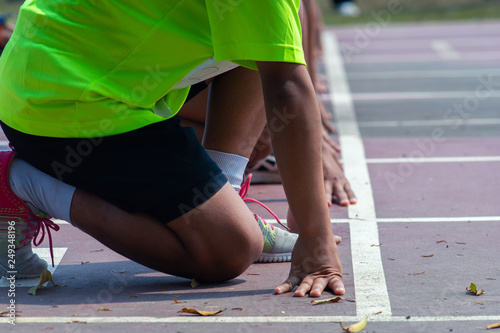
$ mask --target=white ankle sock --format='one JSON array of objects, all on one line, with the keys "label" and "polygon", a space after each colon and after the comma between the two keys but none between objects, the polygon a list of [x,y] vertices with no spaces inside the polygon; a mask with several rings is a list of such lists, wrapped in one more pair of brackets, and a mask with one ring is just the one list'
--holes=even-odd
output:
[{"label": "white ankle sock", "polygon": [[[15,158],[10,165],[9,174],[9,183],[12,190],[16,195],[28,204],[32,210],[35,208],[41,210],[52,217],[70,222],[70,208],[73,195],[76,188],[46,174],[37,169],[20,158]],[[36,214],[36,211],[32,213]]]},{"label": "white ankle sock", "polygon": [[218,166],[222,171],[222,172],[229,182],[237,192],[240,190],[244,174],[245,169],[249,160],[249,159],[239,155],[227,153],[222,152],[208,149],[206,149],[207,153]]}]

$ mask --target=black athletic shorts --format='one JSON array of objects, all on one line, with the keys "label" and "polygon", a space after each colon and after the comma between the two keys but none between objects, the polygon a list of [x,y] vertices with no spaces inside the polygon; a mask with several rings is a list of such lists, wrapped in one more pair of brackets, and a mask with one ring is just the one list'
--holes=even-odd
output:
[{"label": "black athletic shorts", "polygon": [[199,142],[192,128],[184,128],[180,126],[178,116],[123,134],[94,138],[54,138],[29,135],[13,129],[2,123],[3,130],[10,142],[21,158],[40,170],[77,188],[93,194],[131,213],[146,213],[165,223],[169,222],[191,210],[206,201],[221,189],[227,181],[216,164],[210,158]]}]

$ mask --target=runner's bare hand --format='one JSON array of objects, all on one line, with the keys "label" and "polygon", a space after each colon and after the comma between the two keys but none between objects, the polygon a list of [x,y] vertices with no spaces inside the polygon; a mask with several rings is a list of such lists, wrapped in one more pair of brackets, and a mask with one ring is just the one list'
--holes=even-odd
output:
[{"label": "runner's bare hand", "polygon": [[323,141],[323,157],[322,161],[323,165],[323,171],[325,190],[328,205],[331,206],[333,197],[336,198],[341,206],[349,206],[349,204],[357,204],[357,199],[351,188],[349,183],[344,174],[342,166],[338,158],[337,152],[332,149],[327,142]]},{"label": "runner's bare hand", "polygon": [[337,247],[334,240],[334,234],[325,236],[327,237],[322,236],[313,241],[305,241],[300,235],[292,253],[292,263],[290,273],[286,281],[275,288],[275,293],[280,294],[292,291],[297,285],[298,287],[294,294],[299,297],[305,296],[307,293],[312,297],[320,297],[323,292],[328,288],[336,294],[341,295],[345,294],[345,288],[342,279],[342,268],[337,253]]}]

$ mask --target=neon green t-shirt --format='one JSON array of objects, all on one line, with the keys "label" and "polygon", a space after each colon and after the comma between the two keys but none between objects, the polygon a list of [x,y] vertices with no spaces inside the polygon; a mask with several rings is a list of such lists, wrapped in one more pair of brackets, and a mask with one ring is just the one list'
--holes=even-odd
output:
[{"label": "neon green t-shirt", "polygon": [[185,101],[189,88],[175,89],[178,84],[198,67],[211,59],[217,62],[228,61],[255,69],[255,61],[276,61],[305,63],[301,43],[300,25],[298,16],[299,0],[170,0],[156,1],[118,0],[27,0],[21,8],[14,33],[0,60],[0,119],[10,127],[29,134],[53,137],[99,137],[127,132],[174,116]]}]

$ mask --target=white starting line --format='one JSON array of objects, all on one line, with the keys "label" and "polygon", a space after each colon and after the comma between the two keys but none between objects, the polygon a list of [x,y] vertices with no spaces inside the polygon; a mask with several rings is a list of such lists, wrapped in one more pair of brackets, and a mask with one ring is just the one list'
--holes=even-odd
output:
[{"label": "white starting line", "polygon": [[[91,324],[108,324],[131,323],[146,323],[150,324],[159,323],[188,323],[192,324],[196,323],[213,324],[249,323],[336,323],[341,322],[345,324],[362,320],[364,316],[260,316],[236,317],[226,317],[222,316],[212,317],[197,317],[189,316],[167,317],[135,317],[131,316],[123,317],[31,317],[16,317],[16,324],[76,324],[80,323]],[[485,322],[489,324],[500,321],[500,316],[438,316],[434,317],[428,316],[415,317],[397,316],[384,316],[381,314],[369,316],[368,322],[406,322],[410,323],[419,322],[455,322],[466,321]],[[0,318],[0,324],[8,323],[8,318]]]}]

